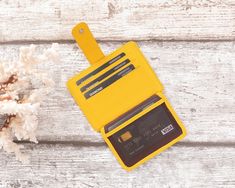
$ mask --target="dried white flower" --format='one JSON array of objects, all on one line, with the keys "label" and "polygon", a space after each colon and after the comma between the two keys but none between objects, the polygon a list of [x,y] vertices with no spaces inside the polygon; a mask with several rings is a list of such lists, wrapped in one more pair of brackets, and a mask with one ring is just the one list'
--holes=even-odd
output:
[{"label": "dried white flower", "polygon": [[[22,153],[20,150],[23,146],[15,143],[13,140],[16,138],[18,140],[28,140],[37,143],[36,135],[35,134],[38,124],[38,112],[41,100],[50,92],[54,85],[53,80],[48,78],[47,74],[43,72],[39,72],[35,65],[41,63],[45,63],[50,61],[57,62],[59,61],[57,50],[58,46],[57,44],[53,44],[51,48],[44,50],[43,54],[36,54],[36,45],[31,45],[28,47],[24,47],[20,48],[19,62],[0,62],[0,149],[2,149],[9,153],[14,152],[17,159],[23,162],[28,162],[28,156]],[[36,84],[40,84],[40,89],[36,89]]]}]

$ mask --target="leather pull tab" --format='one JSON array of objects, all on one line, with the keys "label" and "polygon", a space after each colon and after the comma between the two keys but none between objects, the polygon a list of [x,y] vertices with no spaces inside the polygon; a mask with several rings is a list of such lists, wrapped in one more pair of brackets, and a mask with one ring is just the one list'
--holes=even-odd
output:
[{"label": "leather pull tab", "polygon": [[98,44],[93,36],[86,23],[82,22],[78,24],[72,29],[72,34],[76,41],[79,46],[83,52],[90,63],[90,64],[94,64],[95,63],[104,57],[104,55]]}]

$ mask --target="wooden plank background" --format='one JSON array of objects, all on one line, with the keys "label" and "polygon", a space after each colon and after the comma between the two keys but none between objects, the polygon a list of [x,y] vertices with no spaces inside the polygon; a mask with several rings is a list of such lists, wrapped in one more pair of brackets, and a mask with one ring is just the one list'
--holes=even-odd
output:
[{"label": "wooden plank background", "polygon": [[87,0],[80,1],[64,0],[60,1],[54,0],[35,0],[2,0],[0,3],[1,10],[0,15],[0,21],[1,35],[0,39],[2,42],[21,41],[23,40],[32,41],[72,40],[71,29],[78,21],[84,20],[88,22],[91,30],[95,31],[95,36],[100,40],[140,40],[230,40],[235,39],[235,2],[232,0],[159,0],[122,1],[108,0],[103,1]]},{"label": "wooden plank background", "polygon": [[[24,165],[16,161],[12,155],[8,156],[0,150],[0,187],[129,187],[235,187],[235,41],[235,1],[227,1],[213,0],[209,1],[197,0],[132,1],[114,1],[110,0],[102,1],[62,1],[7,0],[0,2],[0,59],[11,60],[17,59],[19,47],[33,43],[39,45],[39,50],[49,46],[53,42],[58,42],[60,46],[61,63],[39,67],[45,70],[51,70],[52,77],[58,84],[54,91],[42,105],[38,133],[39,145],[24,143],[26,151],[32,155],[30,165]],[[70,96],[64,85],[67,79],[89,66],[83,55],[72,39],[71,28],[80,21],[86,21],[106,54],[111,52],[124,43],[130,40],[138,41],[140,47],[164,85],[166,95],[187,128],[188,134],[184,140],[137,169],[130,173],[125,172],[119,165],[103,141],[99,133],[94,132],[83,115]]]}]

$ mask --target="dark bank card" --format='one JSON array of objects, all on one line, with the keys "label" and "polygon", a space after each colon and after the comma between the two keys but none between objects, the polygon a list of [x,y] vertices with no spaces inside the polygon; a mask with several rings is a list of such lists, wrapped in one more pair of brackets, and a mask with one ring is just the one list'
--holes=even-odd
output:
[{"label": "dark bank card", "polygon": [[85,98],[87,99],[93,96],[101,91],[110,85],[124,76],[130,72],[135,69],[134,65],[131,64],[120,71],[103,82],[90,90],[84,94]]},{"label": "dark bank card", "polygon": [[163,103],[133,122],[128,125],[124,128],[115,133],[108,138],[117,152],[124,163],[128,167],[132,166],[147,156],[170,142],[181,135],[182,131],[180,127],[164,103]]},{"label": "dark bank card", "polygon": [[125,113],[113,121],[108,124],[104,127],[105,131],[105,133],[107,133],[114,129],[125,122],[126,121],[133,117],[148,107],[152,105],[161,99],[159,96],[155,95],[152,96],[136,106]]},{"label": "dark bank card", "polygon": [[96,69],[85,76],[77,81],[76,84],[79,85],[86,80],[91,77],[98,73],[107,67],[112,64],[126,55],[125,53],[122,53],[117,56],[113,58]]},{"label": "dark bank card", "polygon": [[114,67],[103,74],[97,78],[85,85],[86,86],[81,87],[80,91],[83,92],[85,91],[95,84],[101,81],[116,71],[124,66],[130,62],[130,61],[131,60],[127,59],[125,60]]}]

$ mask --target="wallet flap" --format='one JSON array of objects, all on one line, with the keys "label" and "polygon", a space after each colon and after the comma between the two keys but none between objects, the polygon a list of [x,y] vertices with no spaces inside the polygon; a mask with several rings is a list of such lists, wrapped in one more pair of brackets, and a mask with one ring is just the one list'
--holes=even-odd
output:
[{"label": "wallet flap", "polygon": [[78,24],[72,29],[72,34],[76,41],[79,46],[83,52],[90,63],[91,64],[93,64],[100,60],[104,57],[104,55],[98,44],[92,34],[87,24],[83,22]]}]

